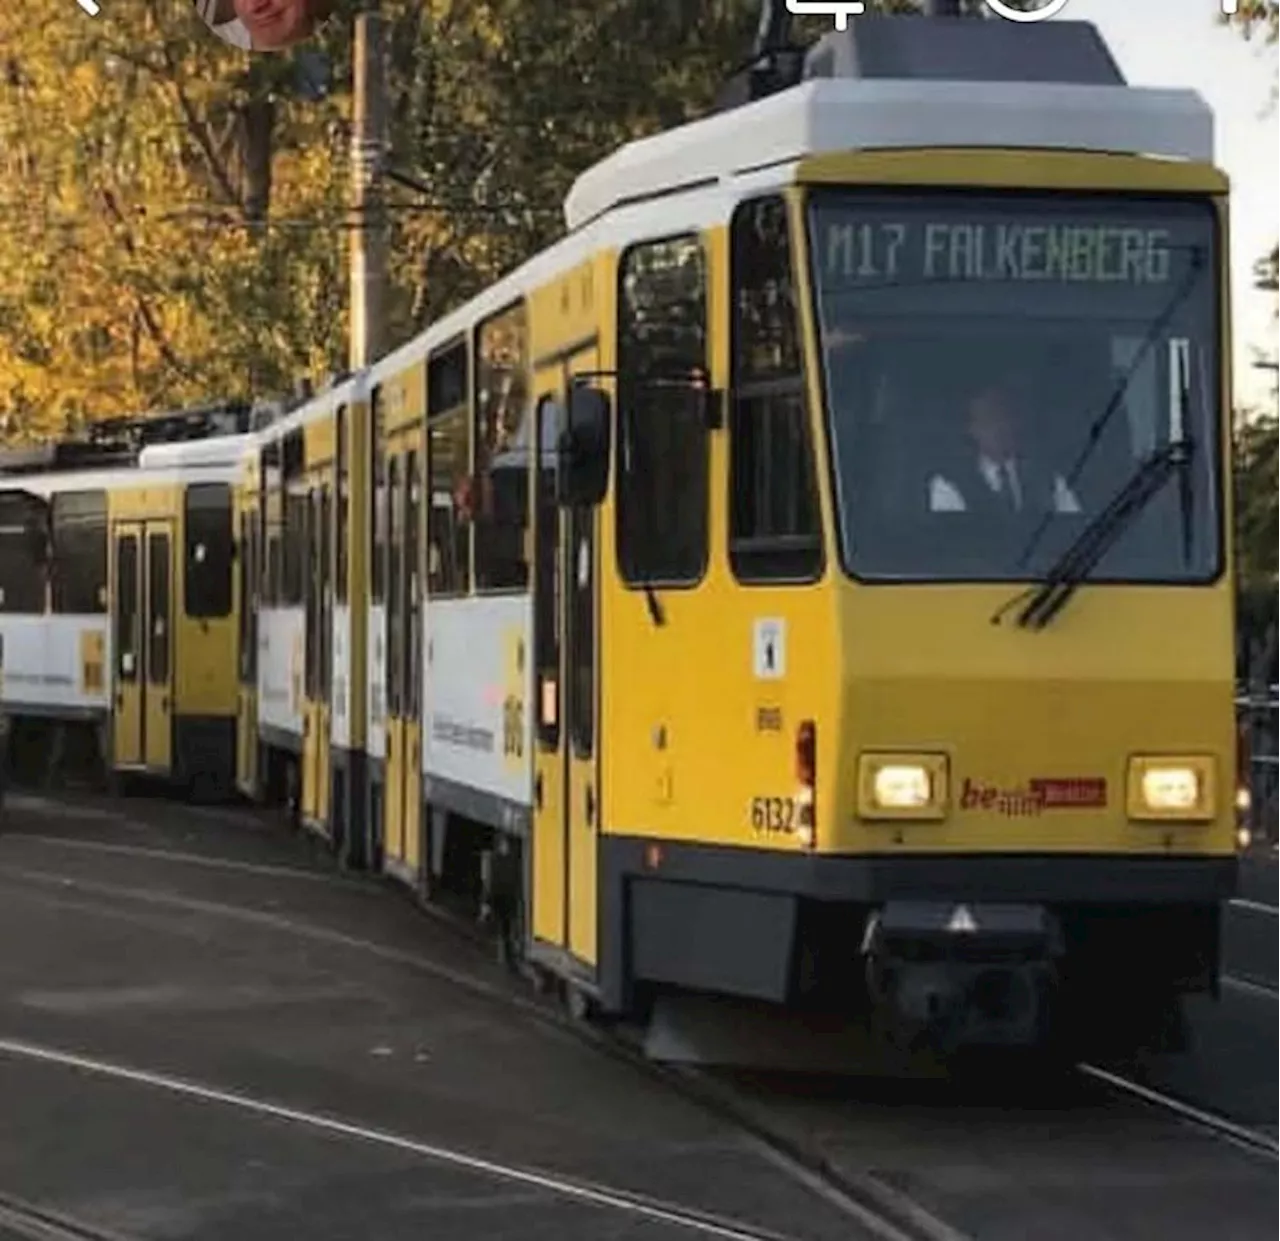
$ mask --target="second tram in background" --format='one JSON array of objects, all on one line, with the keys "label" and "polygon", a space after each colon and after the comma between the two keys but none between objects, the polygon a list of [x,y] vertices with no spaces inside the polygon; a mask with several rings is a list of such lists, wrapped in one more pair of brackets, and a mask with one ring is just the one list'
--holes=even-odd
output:
[{"label": "second tram in background", "polygon": [[120,777],[137,774],[175,780],[200,796],[217,796],[233,790],[236,703],[232,488],[240,475],[249,427],[247,408],[218,405],[203,409],[102,422],[76,440],[0,453],[0,637],[6,657],[1,693],[11,728],[9,763],[26,774],[56,779],[74,757]]}]

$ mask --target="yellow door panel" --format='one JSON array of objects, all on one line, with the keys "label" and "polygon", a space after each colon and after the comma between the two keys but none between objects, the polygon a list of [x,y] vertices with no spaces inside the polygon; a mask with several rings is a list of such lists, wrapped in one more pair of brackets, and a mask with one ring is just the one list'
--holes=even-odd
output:
[{"label": "yellow door panel", "polygon": [[114,528],[112,565],[113,655],[114,704],[112,728],[114,764],[119,767],[136,767],[143,762],[142,656],[141,649],[143,579],[142,574],[142,527],[136,523],[117,523]]},{"label": "yellow door panel", "polygon": [[173,641],[174,632],[172,528],[169,523],[147,522],[144,528],[146,555],[146,613],[147,624],[144,652],[145,673],[143,734],[146,768],[159,773],[168,773],[172,767]]},{"label": "yellow door panel", "polygon": [[383,821],[384,843],[384,856],[388,861],[403,862],[403,759],[404,721],[395,717],[388,717],[386,728],[386,754],[385,799]]},{"label": "yellow door panel", "polygon": [[[534,939],[550,945],[563,946],[566,940],[566,854],[563,828],[565,804],[563,751],[557,746],[547,749],[540,744],[536,749],[531,899],[531,931]],[[552,684],[544,684],[542,692],[550,696],[556,691]]]},{"label": "yellow door panel", "polygon": [[405,862],[416,875],[421,871],[421,839],[420,746],[421,732],[420,723],[416,718],[404,722],[403,789],[403,854]]},{"label": "yellow door panel", "polygon": [[325,824],[329,825],[329,792],[334,783],[329,778],[330,726],[330,714],[328,702],[320,702],[320,743],[316,747],[316,818]]},{"label": "yellow door panel", "polygon": [[[564,828],[567,802],[563,699],[561,573],[561,516],[555,501],[555,471],[551,461],[540,460],[533,479],[532,581],[534,630],[532,704],[534,781],[529,924],[532,940],[561,949],[567,943],[568,855]],[[558,367],[538,377],[534,443],[556,444],[563,426],[563,375]]]},{"label": "yellow door panel", "polygon": [[567,572],[563,575],[565,631],[565,680],[567,695],[568,802],[566,808],[566,831],[569,856],[568,947],[575,958],[594,967],[597,959],[597,871],[599,818],[597,720],[597,621],[596,510],[576,508],[565,515]]},{"label": "yellow door panel", "polygon": [[318,752],[321,743],[320,704],[308,698],[304,703],[304,722],[302,768],[302,814],[305,821],[315,825],[320,819],[316,773],[318,762]]},{"label": "yellow door panel", "polygon": [[237,787],[246,797],[256,797],[257,789],[257,726],[256,693],[253,687],[241,685],[237,721]]}]

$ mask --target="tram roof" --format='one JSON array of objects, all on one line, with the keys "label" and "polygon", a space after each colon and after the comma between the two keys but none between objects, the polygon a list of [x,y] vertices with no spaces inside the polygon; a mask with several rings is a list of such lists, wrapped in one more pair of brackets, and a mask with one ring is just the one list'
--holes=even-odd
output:
[{"label": "tram roof", "polygon": [[[975,36],[963,39],[989,54],[968,64],[936,54],[910,54],[902,40],[881,39],[887,52],[875,63],[871,51],[882,51],[863,32],[861,53],[837,47],[825,49],[822,63],[810,57],[808,81],[623,147],[578,177],[565,201],[565,220],[571,231],[619,206],[714,185],[812,156],[846,151],[958,148],[1044,149],[1138,155],[1211,162],[1214,150],[1213,115],[1203,98],[1193,90],[1131,87],[1084,55],[1062,57],[1057,81],[1048,55],[998,70],[990,39],[1006,43],[1011,33],[998,22],[959,22]],[[1088,23],[1046,23],[1056,38],[1075,26],[1074,39],[1060,45],[1082,53],[1086,37],[1106,49]],[[930,27],[927,22],[905,17],[894,30]],[[818,69],[855,76],[816,76]]]}]

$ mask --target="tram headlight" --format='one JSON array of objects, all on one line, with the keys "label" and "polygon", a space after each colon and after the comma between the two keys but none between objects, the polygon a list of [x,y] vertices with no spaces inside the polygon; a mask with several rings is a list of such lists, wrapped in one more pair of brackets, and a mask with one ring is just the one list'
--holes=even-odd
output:
[{"label": "tram headlight", "polygon": [[947,798],[947,761],[945,756],[914,754],[862,754],[859,759],[858,788],[858,815],[864,819],[913,819],[936,820],[944,817]]},{"label": "tram headlight", "polygon": [[1139,820],[1164,820],[1205,821],[1214,818],[1215,798],[1212,761],[1208,758],[1175,756],[1171,757],[1137,757],[1130,760],[1128,782],[1128,813],[1131,818]]}]

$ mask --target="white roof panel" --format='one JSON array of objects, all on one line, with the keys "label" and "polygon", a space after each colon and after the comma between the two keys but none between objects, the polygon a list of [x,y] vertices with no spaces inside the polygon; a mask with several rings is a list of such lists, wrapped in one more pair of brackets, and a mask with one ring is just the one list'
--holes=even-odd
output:
[{"label": "white roof panel", "polygon": [[1196,91],[1047,83],[816,79],[747,105],[629,144],[579,176],[565,201],[566,224],[573,231],[621,203],[732,178],[765,166],[837,151],[937,147],[1036,148],[1134,154],[1199,161],[1213,160],[1213,114]]},{"label": "white roof panel", "polygon": [[145,447],[139,453],[138,468],[145,471],[164,470],[182,470],[202,466],[236,465],[256,443],[257,435],[250,433],[230,435],[214,436],[204,439],[158,444]]}]

